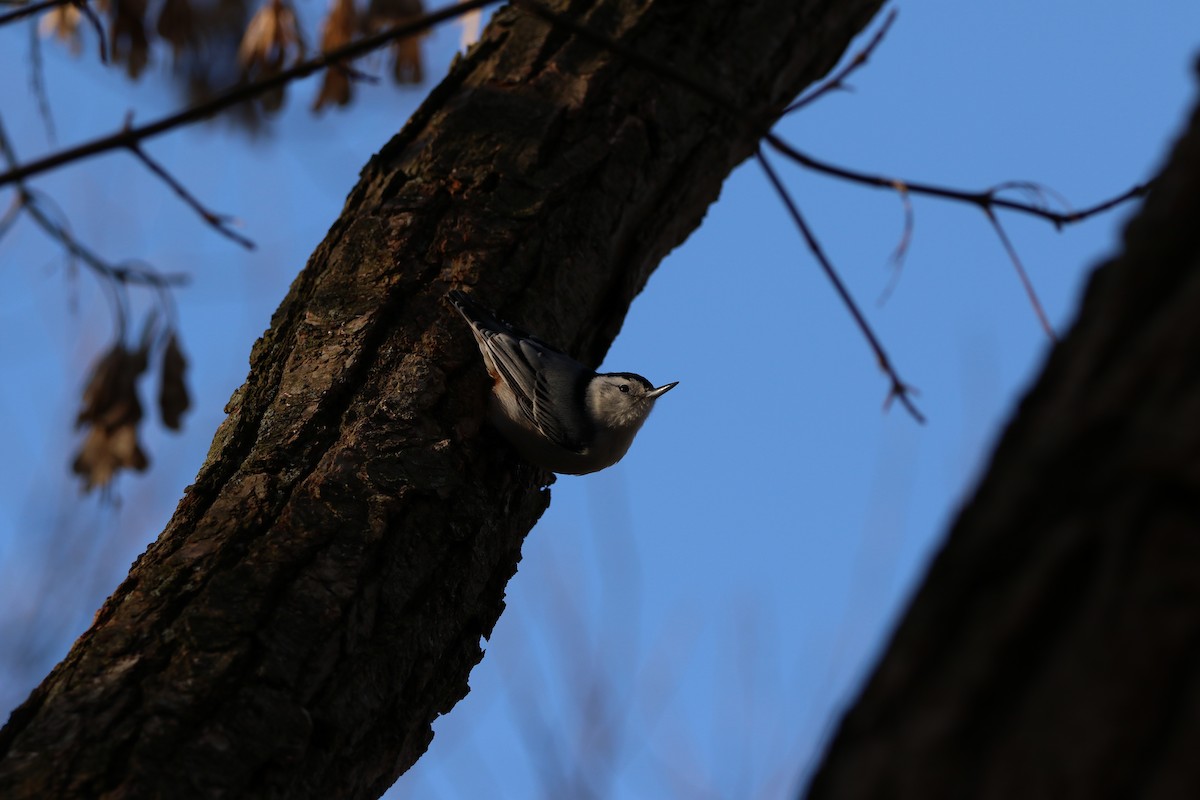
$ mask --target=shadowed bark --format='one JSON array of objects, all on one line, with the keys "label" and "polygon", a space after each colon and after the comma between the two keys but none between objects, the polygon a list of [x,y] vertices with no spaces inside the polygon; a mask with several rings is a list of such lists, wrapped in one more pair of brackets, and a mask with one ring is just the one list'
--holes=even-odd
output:
[{"label": "shadowed bark", "polygon": [[1001,798],[1151,799],[1200,798],[1200,110],[1196,112],[1144,206],[1125,231],[1123,252],[1093,275],[1077,321],[1050,358],[1007,431],[974,498],[962,512],[869,683],[847,715],[806,795],[811,800]]},{"label": "shadowed bark", "polygon": [[[344,208],[252,351],[250,376],[233,397],[205,464],[161,536],[142,556],[71,651],[0,732],[0,794],[6,798],[127,797],[374,797],[387,788],[428,747],[432,720],[466,694],[468,675],[503,607],[504,586],[517,567],[522,539],[548,504],[547,475],[518,462],[481,422],[487,386],[469,331],[441,300],[451,286],[472,285],[484,301],[590,362],[598,362],[653,267],[697,225],[730,169],[754,150],[754,133],[693,94],[511,8],[504,11],[398,135],[369,162]],[[879,0],[607,0],[560,2],[555,6],[633,48],[673,65],[752,109],[777,109],[830,67],[879,6]]]}]

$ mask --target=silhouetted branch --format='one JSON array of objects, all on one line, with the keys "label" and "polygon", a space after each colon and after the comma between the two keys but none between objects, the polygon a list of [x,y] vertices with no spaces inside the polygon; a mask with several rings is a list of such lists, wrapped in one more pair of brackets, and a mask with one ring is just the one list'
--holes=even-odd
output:
[{"label": "silhouetted branch", "polygon": [[[974,204],[990,217],[1047,332],[1054,335],[1013,247],[993,214],[996,207],[1040,217],[1059,227],[1088,218],[1148,192],[1149,184],[1138,184],[1119,196],[1077,212],[1055,212],[1044,204],[1026,203],[999,197],[997,193],[1013,185],[1004,184],[979,192],[974,192],[870,174],[829,164],[801,152],[770,131],[775,116],[744,109],[709,85],[665,63],[645,55],[588,26],[562,16],[531,0],[513,0],[515,6],[555,27],[561,28],[612,52],[699,95],[761,133],[763,140],[783,155],[809,169],[852,182],[900,192],[906,204],[906,231],[898,250],[902,255],[911,232],[910,193]],[[130,149],[215,228],[247,247],[250,243],[225,227],[225,219],[207,210],[140,149],[139,142],[281,87],[296,78],[338,65],[399,38],[416,34],[439,23],[490,4],[496,0],[469,0],[326,53],[266,79],[246,84],[210,101],[149,124],[125,130],[46,157],[0,175],[0,185],[21,180],[59,166],[117,148]],[[873,332],[834,270],[796,206],[760,149],[756,155],[807,243],[866,338],[892,384],[889,400],[895,396],[919,422],[924,418],[911,402],[910,389],[900,380]],[[784,111],[800,109],[824,94],[844,86],[846,78],[864,65],[889,29],[896,15],[892,12],[869,43],[833,77],[805,97],[791,104]]]},{"label": "silhouetted branch", "polygon": [[52,145],[57,145],[57,135],[45,83],[44,64],[38,32],[35,26],[30,26],[30,85],[36,100],[39,114],[45,128],[48,141]]},{"label": "silhouetted branch", "polygon": [[1053,341],[1057,341],[1057,337],[1015,248],[992,209],[988,206],[983,212],[989,220],[1007,253],[1011,261],[1039,321],[1047,335]]},{"label": "silhouetted branch", "polygon": [[898,186],[897,191],[900,197],[904,212],[904,224],[901,236],[889,259],[893,265],[892,273],[887,284],[878,301],[879,306],[886,303],[898,283],[899,277],[904,265],[915,227],[915,214],[909,194],[903,186]]},{"label": "silhouetted branch", "polygon": [[[1137,184],[1122,194],[1086,209],[1074,212],[1054,212],[1042,206],[996,197],[997,191],[1014,186],[1011,182],[980,192],[975,192],[882,176],[873,175],[823,162],[799,151],[769,130],[775,121],[750,112],[701,81],[673,67],[619,43],[602,33],[558,14],[531,0],[512,0],[515,6],[549,23],[618,54],[633,63],[685,87],[719,107],[742,119],[746,125],[761,126],[763,139],[780,153],[807,168],[852,182],[895,190],[902,186],[908,192],[974,204],[982,208],[993,207],[1022,212],[1046,219],[1058,227],[1088,218],[1148,192],[1150,184]],[[854,63],[861,59],[864,63],[890,26],[895,15],[889,15],[882,28],[864,50],[834,79],[797,103],[806,104],[815,98],[815,94],[829,91],[861,64]]]},{"label": "silhouetted branch", "polygon": [[849,90],[846,80],[856,71],[867,63],[870,57],[881,42],[896,19],[897,10],[893,8],[887,15],[880,28],[864,48],[860,51],[833,76],[784,109],[784,115],[797,111],[809,105],[824,95],[836,90]]},{"label": "silhouetted branch", "polygon": [[[40,2],[31,3],[19,6],[16,10],[0,15],[0,26],[46,11],[59,6],[70,5],[75,7],[83,17],[87,19],[96,32],[99,43],[99,58],[102,63],[108,63],[107,54],[106,39],[102,23],[95,11],[86,0],[40,0]],[[38,34],[35,26],[33,32],[35,41]]]},{"label": "silhouetted branch", "polygon": [[[1086,219],[1148,192],[1150,184],[1138,184],[1118,196],[1081,211],[1054,211],[1044,203],[1026,203],[997,196],[1006,189],[1039,187],[1033,184],[1010,182],[975,192],[865,173],[820,161],[798,150],[770,130],[775,121],[747,110],[701,81],[669,65],[616,42],[604,34],[558,14],[531,0],[513,0],[515,6],[549,23],[620,55],[629,61],[694,92],[753,128],[757,127],[766,143],[791,160],[808,169],[852,182],[899,192],[905,207],[905,231],[893,257],[898,263],[906,251],[914,223],[910,194],[926,195],[976,205],[986,214],[999,235],[1043,327],[1053,339],[1054,333],[1012,244],[993,213],[998,208],[1029,214],[1049,221],[1057,228]],[[810,248],[863,333],[892,384],[889,400],[896,397],[918,421],[925,421],[911,401],[911,389],[900,380],[876,337],[847,291],[788,193],[760,150],[756,156]],[[783,113],[799,110],[831,91],[844,88],[847,77],[864,65],[885,36],[896,17],[893,11],[865,47],[830,79],[804,97],[785,107]]]},{"label": "silhouetted branch", "polygon": [[[0,220],[0,236],[7,232],[22,211],[26,212],[32,221],[40,227],[46,235],[60,244],[69,256],[78,260],[100,275],[118,284],[139,284],[163,289],[170,286],[186,283],[188,276],[181,274],[161,274],[152,269],[128,264],[114,265],[103,259],[76,239],[65,222],[56,221],[46,212],[44,205],[53,205],[46,196],[28,188],[23,182],[18,182],[13,202]],[[0,153],[9,164],[15,163],[15,151],[2,124],[0,124]]]},{"label": "silhouetted branch", "polygon": [[160,273],[147,266],[139,266],[129,262],[113,264],[100,257],[76,239],[65,224],[53,220],[41,206],[37,194],[24,190],[21,195],[22,207],[46,235],[58,242],[71,256],[76,258],[94,271],[120,284],[134,284],[155,287],[179,286],[188,283],[188,275],[181,273]]},{"label": "silhouetted branch", "polygon": [[99,52],[99,59],[102,64],[107,64],[109,60],[108,56],[107,41],[103,25],[97,13],[86,0],[71,0],[71,4],[75,6],[92,27],[97,35]]},{"label": "silhouetted branch", "polygon": [[1130,200],[1147,194],[1152,186],[1151,182],[1137,184],[1117,196],[1080,211],[1054,211],[1042,205],[1011,200],[997,196],[999,191],[1015,186],[1012,181],[980,191],[971,191],[862,172],[824,162],[798,150],[774,133],[767,133],[763,138],[770,146],[794,162],[814,171],[854,183],[896,191],[902,189],[907,192],[975,205],[984,211],[991,209],[1004,209],[1023,213],[1049,221],[1057,228],[1084,220]]},{"label": "silhouetted branch", "polygon": [[808,247],[859,327],[875,355],[879,365],[892,383],[885,406],[897,398],[915,420],[923,424],[926,420],[912,402],[911,396],[913,389],[901,380],[884,349],[815,237],[786,188],[760,149],[756,153],[756,157],[772,185],[787,209]]},{"label": "silhouetted branch", "polygon": [[0,241],[5,236],[10,228],[14,225],[23,209],[22,200],[21,196],[15,196],[3,216],[0,216]]},{"label": "silhouetted branch", "polygon": [[57,6],[75,2],[75,0],[42,0],[39,2],[30,3],[18,6],[15,10],[0,14],[0,26],[25,18]]},{"label": "silhouetted branch", "polygon": [[245,84],[205,102],[145,125],[123,129],[116,133],[94,139],[77,146],[65,149],[0,174],[0,185],[21,181],[64,165],[114,150],[127,149],[145,140],[211,116],[220,111],[279,88],[296,79],[306,77],[339,61],[356,58],[398,39],[420,33],[436,25],[480,8],[494,4],[499,0],[467,0],[463,3],[442,9],[328,52],[264,79]]},{"label": "silhouetted branch", "polygon": [[231,229],[228,224],[235,219],[227,215],[218,214],[208,209],[160,164],[149,157],[135,141],[127,147],[142,163],[163,181],[208,224],[221,234],[249,250],[255,249],[254,242]]}]

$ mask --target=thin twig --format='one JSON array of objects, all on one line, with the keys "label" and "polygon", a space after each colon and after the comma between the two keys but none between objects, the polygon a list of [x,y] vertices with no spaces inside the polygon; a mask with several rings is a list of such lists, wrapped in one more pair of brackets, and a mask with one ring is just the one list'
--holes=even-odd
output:
[{"label": "thin twig", "polygon": [[107,40],[102,22],[96,12],[86,0],[70,0],[71,4],[79,10],[83,17],[87,19],[92,26],[97,36],[99,52],[99,59],[103,65],[108,63]]},{"label": "thin twig", "polygon": [[19,194],[14,196],[3,216],[0,219],[0,239],[1,241],[8,231],[15,223],[24,207],[22,202],[22,198]]},{"label": "thin twig", "polygon": [[[15,220],[20,210],[24,210],[46,235],[58,242],[72,259],[77,259],[102,276],[118,284],[133,284],[153,286],[162,288],[187,283],[188,277],[182,274],[163,275],[148,267],[139,267],[132,264],[114,265],[107,262],[77,240],[70,231],[66,222],[55,221],[46,212],[43,206],[54,206],[53,202],[46,196],[28,187],[22,182],[18,182],[13,205],[6,213],[4,219],[4,232]],[[0,122],[0,154],[10,165],[16,162],[15,150],[4,126]]]},{"label": "thin twig", "polygon": [[41,42],[36,26],[30,26],[30,43],[29,47],[30,61],[30,79],[31,89],[36,99],[38,110],[46,132],[47,139],[52,146],[57,144],[56,130],[45,82],[44,61],[42,57]]},{"label": "thin twig", "polygon": [[1057,228],[1089,218],[1134,198],[1146,195],[1152,186],[1151,182],[1135,185],[1119,195],[1089,208],[1073,212],[1056,212],[1042,206],[998,197],[995,193],[1012,184],[1004,184],[981,191],[970,191],[872,174],[830,164],[803,153],[774,133],[767,133],[763,139],[776,150],[794,162],[814,171],[854,183],[896,191],[901,187],[911,193],[972,204],[983,210],[998,208],[1024,213],[1049,221]]},{"label": "thin twig", "polygon": [[[1044,202],[1026,203],[999,197],[998,192],[1014,188],[1030,188],[1030,184],[1000,184],[980,193],[875,175],[833,165],[804,154],[769,130],[773,123],[743,109],[716,90],[674,67],[647,56],[597,31],[549,10],[533,0],[512,0],[515,6],[561,29],[569,31],[693,92],[733,115],[745,125],[758,129],[762,138],[780,153],[806,168],[851,182],[898,191],[905,206],[906,228],[897,253],[902,258],[911,237],[912,210],[910,194],[920,194],[976,205],[988,216],[1010,255],[1042,324],[1050,337],[1054,334],[1020,261],[994,213],[999,208],[1028,214],[1049,221],[1059,229],[1065,225],[1081,221],[1148,192],[1151,184],[1137,184],[1122,194],[1089,208],[1073,212],[1053,212]],[[897,397],[916,420],[925,421],[911,401],[911,389],[900,381],[880,344],[817,242],[783,184],[770,166],[760,148],[756,156],[820,264],[867,339],[892,383],[888,402]],[[847,77],[863,65],[881,41],[894,20],[894,11],[865,48],[829,81],[787,108],[785,112],[802,108],[821,96],[843,86]]]},{"label": "thin twig", "polygon": [[911,199],[906,189],[901,185],[896,187],[902,203],[904,212],[904,225],[901,237],[889,259],[892,265],[892,273],[884,290],[876,303],[881,306],[886,303],[897,286],[912,239],[915,228],[915,214]]},{"label": "thin twig", "polygon": [[[0,16],[0,26],[63,5],[72,5],[86,18],[96,32],[98,39],[100,62],[108,63],[106,39],[102,23],[95,11],[89,4],[87,0],[39,0],[39,2],[31,3],[20,7],[16,10]],[[37,30],[35,26],[33,35],[37,37]]]},{"label": "thin twig", "polygon": [[1023,180],[1014,180],[1000,183],[991,188],[993,192],[998,193],[1008,191],[1014,191],[1022,193],[1027,197],[1032,198],[1031,203],[1047,209],[1051,208],[1050,199],[1057,203],[1062,209],[1069,210],[1071,205],[1064,195],[1051,187],[1035,181]]},{"label": "thin twig", "polygon": [[984,213],[993,227],[1006,251],[1023,286],[1030,303],[1040,323],[1050,340],[1056,342],[1057,336],[1047,316],[1028,275],[1011,241],[991,208],[985,208]]},{"label": "thin twig", "polygon": [[381,81],[379,76],[356,68],[347,63],[341,63],[339,64],[331,65],[328,69],[337,71],[345,75],[350,81],[363,83],[371,85],[378,85]]},{"label": "thin twig", "polygon": [[36,194],[26,194],[23,206],[29,215],[48,236],[58,242],[69,254],[85,264],[90,268],[120,284],[132,284],[156,287],[178,286],[186,284],[189,280],[188,275],[181,273],[162,274],[146,266],[138,266],[132,263],[112,264],[103,259],[77,240],[65,225],[56,222],[47,215],[36,200]]},{"label": "thin twig", "polygon": [[229,223],[235,221],[232,217],[216,213],[208,209],[160,164],[154,160],[135,142],[127,147],[146,167],[163,181],[208,224],[214,228],[217,232],[249,250],[255,249],[255,243],[230,228]]},{"label": "thin twig", "polygon": [[[748,111],[704,82],[672,66],[645,55],[589,27],[551,11],[533,0],[512,0],[515,6],[559,28],[573,33],[689,90],[735,116],[749,126],[758,128],[763,139],[781,153],[807,168],[852,182],[895,190],[902,184],[909,192],[965,202],[984,208],[991,206],[1031,214],[1050,221],[1058,227],[1085,219],[1148,192],[1151,184],[1138,184],[1114,198],[1078,212],[1054,212],[1036,205],[996,197],[999,186],[980,193],[881,176],[877,176],[829,164],[801,152],[768,129],[774,123]],[[890,25],[890,16],[865,52],[869,54]]]},{"label": "thin twig", "polygon": [[57,6],[66,4],[75,0],[39,0],[41,1],[20,6],[14,10],[0,15],[0,26],[19,20]]},{"label": "thin twig", "polygon": [[60,244],[70,255],[78,259],[90,268],[120,284],[133,284],[160,287],[185,285],[189,280],[189,276],[181,273],[163,274],[144,266],[138,266],[132,263],[114,264],[107,262],[77,240],[65,226],[52,220],[43,210],[33,194],[28,194],[24,203],[24,209],[45,233]]},{"label": "thin twig", "polygon": [[786,115],[802,109],[828,93],[838,90],[849,90],[846,81],[854,72],[866,65],[870,57],[886,35],[896,18],[897,10],[893,8],[887,15],[880,28],[865,47],[861,50],[832,77],[784,109],[783,115]]},{"label": "thin twig", "polygon": [[872,350],[882,371],[886,374],[891,384],[885,407],[895,399],[899,401],[916,421],[923,424],[926,420],[913,403],[911,397],[912,389],[901,380],[881,344],[818,242],[788,191],[761,150],[757,149],[756,157],[781,200],[784,204],[807,245],[853,318]]},{"label": "thin twig", "polygon": [[341,60],[352,59],[379,48],[397,39],[413,35],[473,10],[497,3],[500,0],[466,0],[459,4],[450,6],[328,52],[264,79],[245,84],[205,102],[147,124],[122,130],[49,155],[37,160],[11,169],[0,175],[0,185],[21,181],[63,165],[117,149],[127,149],[132,145],[174,129],[211,116],[229,107],[274,90],[296,79],[308,76]]}]

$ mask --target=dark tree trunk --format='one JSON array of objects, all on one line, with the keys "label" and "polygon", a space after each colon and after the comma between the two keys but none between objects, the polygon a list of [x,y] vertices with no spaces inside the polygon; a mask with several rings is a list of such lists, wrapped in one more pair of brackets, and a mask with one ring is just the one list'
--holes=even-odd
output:
[{"label": "dark tree trunk", "polygon": [[1107,798],[1200,798],[1200,115],[1198,110],[1142,210],[1126,229],[1123,254],[1099,268],[1090,282],[1077,322],[1053,354],[1001,441],[978,492],[963,511],[861,697],[848,713],[807,793],[810,800],[995,798],[1103,800]]},{"label": "dark tree trunk", "polygon": [[[606,51],[511,9],[503,11],[397,137],[370,161],[345,207],[252,352],[249,380],[235,394],[203,468],[161,536],[140,559],[71,651],[0,732],[0,796],[7,798],[202,796],[375,797],[422,754],[432,737],[430,722],[467,693],[467,677],[503,607],[504,588],[518,561],[522,539],[548,504],[547,475],[521,464],[480,425],[487,385],[468,331],[441,299],[453,285],[474,285],[484,300],[590,361],[598,361],[653,267],[697,225],[730,169],[754,150],[754,132],[693,94]],[[881,0],[609,0],[560,2],[555,7],[754,109],[775,110],[832,66]]]}]

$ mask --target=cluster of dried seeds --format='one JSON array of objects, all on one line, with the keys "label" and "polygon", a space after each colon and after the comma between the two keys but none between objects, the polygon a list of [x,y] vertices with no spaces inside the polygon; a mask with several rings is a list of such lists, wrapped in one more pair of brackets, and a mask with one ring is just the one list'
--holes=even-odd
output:
[{"label": "cluster of dried seeds", "polygon": [[[251,81],[270,77],[304,60],[307,50],[302,22],[291,0],[264,0],[251,14],[245,0],[92,0],[78,0],[55,6],[43,13],[39,26],[40,34],[61,39],[77,54],[82,47],[81,29],[87,16],[99,30],[99,14],[107,17],[106,46],[113,62],[123,65],[130,77],[137,79],[151,62],[153,46],[159,42],[170,48],[175,64],[188,64],[196,73],[192,79],[210,78],[219,73],[232,76],[233,81]],[[421,0],[368,0],[365,10],[356,6],[356,0],[332,0],[320,26],[320,52],[329,53],[367,35],[373,35],[417,19],[425,13]],[[366,77],[346,63],[338,63],[325,70],[323,82],[312,106],[314,111],[329,105],[347,106],[352,100],[354,79]],[[418,35],[392,41],[389,52],[390,70],[397,83],[420,83],[424,78]],[[258,107],[269,113],[280,110],[286,97],[283,86],[258,98]],[[225,69],[213,69],[213,53],[230,52],[236,47],[236,58],[229,58]],[[217,85],[198,90],[200,96],[221,90]]]},{"label": "cluster of dried seeds", "polygon": [[81,408],[76,419],[76,426],[88,430],[72,465],[73,471],[82,477],[85,491],[109,486],[116,475],[123,469],[144,471],[149,462],[139,440],[139,428],[144,416],[137,389],[139,378],[147,370],[152,355],[158,355],[159,371],[158,409],[163,425],[172,430],[180,430],[183,413],[191,406],[185,380],[187,363],[182,353],[175,331],[169,329],[156,336],[152,320],[147,326],[138,345],[132,349],[122,341],[114,345],[96,361],[83,392]]}]

